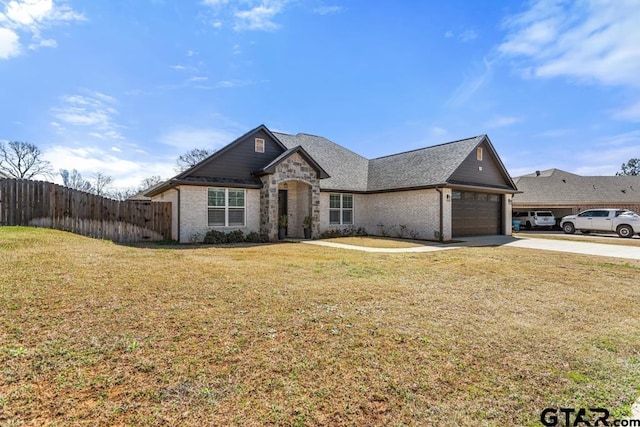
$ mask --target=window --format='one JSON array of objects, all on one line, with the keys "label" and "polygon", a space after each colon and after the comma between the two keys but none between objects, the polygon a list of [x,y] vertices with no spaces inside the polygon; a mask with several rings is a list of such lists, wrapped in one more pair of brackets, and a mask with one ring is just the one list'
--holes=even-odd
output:
[{"label": "window", "polygon": [[208,188],[208,226],[245,226],[245,189],[240,189]]},{"label": "window", "polygon": [[353,194],[330,194],[329,219],[330,224],[335,225],[353,225]]},{"label": "window", "polygon": [[477,147],[476,152],[478,162],[483,160],[483,148],[481,147]]},{"label": "window", "polygon": [[266,152],[265,151],[265,140],[260,138],[255,138],[255,152],[262,153]]}]

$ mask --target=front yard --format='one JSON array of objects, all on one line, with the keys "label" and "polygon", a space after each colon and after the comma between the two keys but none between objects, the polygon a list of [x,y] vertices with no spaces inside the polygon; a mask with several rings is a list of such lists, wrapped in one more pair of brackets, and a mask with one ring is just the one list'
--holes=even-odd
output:
[{"label": "front yard", "polygon": [[199,246],[123,246],[51,230],[0,226],[0,425],[402,425],[540,425],[540,413],[546,407],[604,407],[620,417],[640,394],[640,262],[509,248],[468,248],[429,253],[375,254],[291,243],[227,248]]}]

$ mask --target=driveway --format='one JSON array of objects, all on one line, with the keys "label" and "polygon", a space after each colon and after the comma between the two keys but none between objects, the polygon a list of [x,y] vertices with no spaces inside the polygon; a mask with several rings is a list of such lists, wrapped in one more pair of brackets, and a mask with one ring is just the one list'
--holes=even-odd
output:
[{"label": "driveway", "polygon": [[640,247],[594,243],[581,241],[557,240],[527,237],[523,238],[498,235],[494,236],[479,236],[459,238],[460,242],[444,244],[426,242],[423,246],[407,248],[376,248],[348,245],[319,240],[302,241],[302,243],[344,249],[381,253],[405,253],[428,252],[443,250],[449,250],[464,247],[505,246],[570,253],[630,259],[640,260]]}]

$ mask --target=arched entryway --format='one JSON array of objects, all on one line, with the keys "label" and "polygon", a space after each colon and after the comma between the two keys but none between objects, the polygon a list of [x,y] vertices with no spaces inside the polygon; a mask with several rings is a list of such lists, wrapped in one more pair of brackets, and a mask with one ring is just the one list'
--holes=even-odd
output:
[{"label": "arched entryway", "polygon": [[278,219],[283,215],[287,215],[287,231],[286,236],[292,238],[304,238],[304,218],[312,216],[312,186],[304,181],[296,180],[288,180],[278,183]]}]

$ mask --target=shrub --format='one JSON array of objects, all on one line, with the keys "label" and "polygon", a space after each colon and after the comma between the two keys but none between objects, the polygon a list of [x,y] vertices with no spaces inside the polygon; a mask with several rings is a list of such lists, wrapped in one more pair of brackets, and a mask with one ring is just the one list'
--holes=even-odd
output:
[{"label": "shrub", "polygon": [[364,236],[368,235],[366,231],[363,227],[355,228],[354,225],[346,228],[342,229],[337,228],[328,230],[326,230],[320,234],[320,238],[323,239],[339,237]]},{"label": "shrub", "polygon": [[206,233],[203,243],[208,244],[219,244],[228,243],[228,239],[227,235],[223,232],[216,230],[211,230]]},{"label": "shrub", "polygon": [[262,234],[255,232],[251,232],[245,236],[245,241],[249,243],[264,243],[268,242],[268,238],[266,234]]},{"label": "shrub", "polygon": [[245,237],[243,231],[241,230],[234,230],[227,234],[226,239],[227,237],[227,243],[240,243],[245,241]]}]

